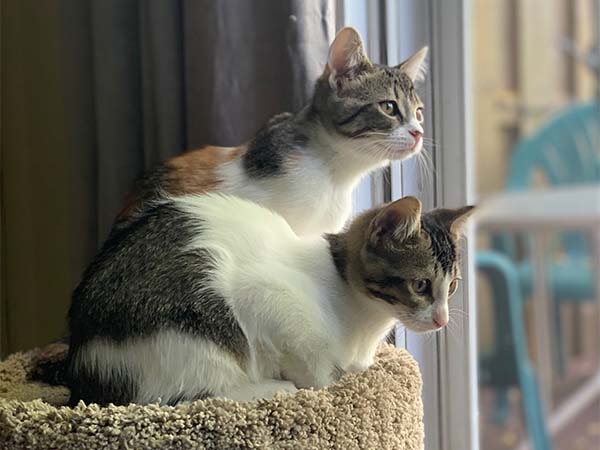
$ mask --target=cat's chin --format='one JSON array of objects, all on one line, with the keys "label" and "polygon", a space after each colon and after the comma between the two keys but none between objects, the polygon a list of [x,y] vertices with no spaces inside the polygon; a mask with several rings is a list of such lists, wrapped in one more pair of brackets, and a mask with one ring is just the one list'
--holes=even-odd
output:
[{"label": "cat's chin", "polygon": [[421,321],[409,323],[405,321],[401,321],[402,325],[408,330],[417,333],[427,333],[436,332],[442,329],[444,327],[440,327],[433,323],[433,321],[430,323],[421,322]]},{"label": "cat's chin", "polygon": [[413,146],[413,147],[395,150],[392,151],[389,157],[390,160],[400,161],[405,160],[421,152],[422,148],[422,142],[420,141]]}]

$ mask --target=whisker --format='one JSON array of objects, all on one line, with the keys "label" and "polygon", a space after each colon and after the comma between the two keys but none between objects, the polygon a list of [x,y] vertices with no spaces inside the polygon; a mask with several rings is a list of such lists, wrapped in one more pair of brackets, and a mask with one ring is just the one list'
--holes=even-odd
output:
[{"label": "whisker", "polygon": [[431,186],[433,183],[433,177],[434,171],[431,166],[428,158],[426,152],[422,151],[417,155],[416,162],[417,160],[419,189],[422,191],[428,186]]},{"label": "whisker", "polygon": [[426,333],[424,339],[424,343],[429,344],[433,342],[434,340],[435,333],[431,332],[427,332],[429,333]]},{"label": "whisker", "polygon": [[454,313],[460,314],[463,316],[461,317],[468,318],[469,316],[470,315],[466,312],[457,308],[450,308],[449,310],[449,314],[451,315]]},{"label": "whisker", "polygon": [[458,342],[460,339],[460,329],[457,323],[453,322],[454,321],[449,321],[447,325],[448,333],[448,335],[452,338],[457,340]]},{"label": "whisker", "polygon": [[427,146],[428,148],[431,147],[440,147],[441,145],[437,143],[432,139],[426,138],[422,138],[423,140],[423,144]]}]

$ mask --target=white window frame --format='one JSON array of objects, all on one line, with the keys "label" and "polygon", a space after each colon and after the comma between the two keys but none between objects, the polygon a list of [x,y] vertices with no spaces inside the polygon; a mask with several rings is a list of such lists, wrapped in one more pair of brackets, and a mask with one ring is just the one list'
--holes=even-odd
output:
[{"label": "white window frame", "polygon": [[[415,159],[391,165],[391,186],[386,184],[380,174],[372,176],[370,182],[362,182],[355,194],[357,210],[364,209],[381,201],[385,196],[385,190],[390,189],[392,199],[413,194],[422,200],[425,209],[440,206],[461,206],[472,202],[472,144],[470,70],[469,0],[338,0],[338,7],[344,14],[343,24],[355,26],[364,38],[369,55],[375,59],[386,53],[388,65],[397,64],[423,45],[430,45],[429,74],[421,93],[426,107],[426,136],[435,140],[436,146],[431,153],[435,171],[430,180],[420,180]],[[466,250],[462,268],[463,282],[462,287],[453,298],[451,308],[457,308],[467,314],[451,315],[452,332],[446,329],[434,335],[421,336],[399,329],[396,334],[396,345],[407,348],[419,362],[424,382],[423,399],[425,414],[426,450],[479,450],[478,419],[476,321],[473,256],[473,239],[467,239]],[[379,39],[381,20],[385,21],[386,37]],[[386,52],[381,52],[380,45],[386,45]]]}]

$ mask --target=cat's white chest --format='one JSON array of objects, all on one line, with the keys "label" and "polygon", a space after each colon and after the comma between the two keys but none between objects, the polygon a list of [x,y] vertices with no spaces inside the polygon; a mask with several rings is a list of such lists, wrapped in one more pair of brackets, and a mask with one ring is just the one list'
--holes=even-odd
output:
[{"label": "cat's white chest", "polygon": [[236,195],[255,202],[276,212],[284,217],[298,235],[321,235],[325,233],[332,233],[341,230],[352,212],[352,189],[356,183],[352,181],[341,183],[334,182],[327,168],[323,166],[322,161],[314,161],[304,161],[301,168],[291,170],[283,175],[266,179],[249,177],[243,170],[239,161],[234,161],[223,168],[222,174],[223,184],[221,188],[223,192]]},{"label": "cat's white chest", "polygon": [[340,231],[350,216],[352,208],[352,188],[333,185],[330,180],[321,178],[320,182],[314,179],[315,183],[297,183],[302,186],[301,199],[302,208],[298,208],[292,205],[281,204],[283,214],[296,232],[301,235],[320,235],[324,233],[332,233]]}]

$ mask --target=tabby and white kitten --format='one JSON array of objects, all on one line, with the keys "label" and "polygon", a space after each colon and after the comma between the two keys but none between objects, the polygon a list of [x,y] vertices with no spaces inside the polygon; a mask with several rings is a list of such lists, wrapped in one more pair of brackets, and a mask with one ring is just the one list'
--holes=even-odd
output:
[{"label": "tabby and white kitten", "polygon": [[448,323],[448,298],[456,291],[459,278],[457,236],[472,207],[435,210],[422,216],[420,202],[412,196],[372,209],[355,218],[343,232],[322,237],[298,237],[282,217],[254,203],[231,196],[208,194],[171,198],[149,206],[122,229],[113,232],[75,290],[69,314],[71,338],[68,365],[72,404],[80,400],[102,404],[152,403],[170,404],[210,396],[220,396],[242,401],[271,396],[278,391],[294,392],[298,388],[322,388],[348,372],[364,370],[372,364],[377,345],[398,320],[416,332],[435,331]]},{"label": "tabby and white kitten", "polygon": [[414,84],[424,77],[427,48],[421,50],[396,67],[381,66],[371,63],[366,54],[359,34],[353,28],[343,28],[330,47],[328,61],[321,77],[317,80],[312,101],[297,114],[285,113],[275,116],[247,143],[235,148],[207,147],[182,154],[165,162],[141,180],[131,194],[118,220],[125,218],[140,208],[147,200],[157,198],[163,193],[175,195],[209,192],[232,194],[255,202],[273,210],[284,217],[297,234],[304,235],[339,231],[350,215],[352,190],[363,176],[393,160],[403,160],[416,154],[422,149],[423,119],[423,105],[415,91]]}]

